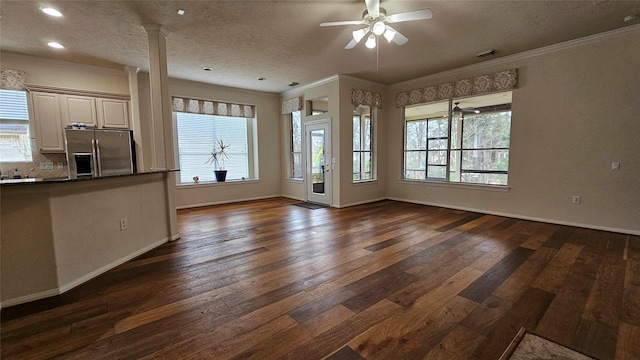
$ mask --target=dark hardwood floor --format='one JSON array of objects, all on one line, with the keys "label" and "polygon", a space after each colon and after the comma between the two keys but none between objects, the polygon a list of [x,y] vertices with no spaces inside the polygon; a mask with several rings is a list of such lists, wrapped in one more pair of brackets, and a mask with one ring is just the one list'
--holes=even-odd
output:
[{"label": "dark hardwood floor", "polygon": [[280,198],[181,211],[178,218],[182,239],[164,245],[58,297],[3,309],[1,327],[1,359],[276,359],[498,359],[521,327],[600,359],[640,359],[640,237],[391,201],[383,201],[349,208],[312,210],[292,205],[294,200]]}]

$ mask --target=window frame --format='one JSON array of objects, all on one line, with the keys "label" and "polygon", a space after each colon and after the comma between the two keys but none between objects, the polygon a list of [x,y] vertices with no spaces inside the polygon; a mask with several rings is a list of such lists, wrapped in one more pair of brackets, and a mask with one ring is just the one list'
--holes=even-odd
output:
[{"label": "window frame", "polygon": [[[376,120],[377,114],[377,107],[367,105],[370,113],[358,114],[354,111],[352,117],[352,133],[353,137],[352,148],[352,184],[362,183],[369,182],[377,180],[375,149]],[[362,175],[368,173],[362,169],[365,169],[363,154],[368,154],[370,163],[369,178],[363,178]],[[356,149],[356,133],[355,135],[356,130],[353,125],[356,120],[358,117],[359,127],[359,149]],[[366,123],[369,122],[369,149],[364,149],[366,134]],[[360,161],[359,167],[360,171],[358,173],[360,177],[356,180],[355,163],[356,154],[358,154],[358,158]]]},{"label": "window frame", "polygon": [[[300,180],[300,181],[304,179],[304,170],[303,147],[304,143],[303,141],[302,118],[302,111],[297,111],[291,112],[288,117],[289,133],[289,167],[288,171],[289,175],[289,179],[296,180]],[[297,118],[299,122],[299,151],[295,151],[295,138],[294,134],[295,128],[293,123],[294,123],[295,118],[294,114],[297,114]],[[296,178],[295,157],[297,153],[300,159],[300,163],[299,176]]]},{"label": "window frame", "polygon": [[[459,117],[452,114],[454,99],[449,99],[447,114],[443,116],[437,115],[430,117],[406,119],[406,106],[403,110],[403,142],[402,169],[401,180],[408,181],[426,182],[436,184],[488,187],[509,189],[509,163],[511,148],[511,129],[513,120],[511,91],[508,91],[509,95],[508,103],[489,105],[477,107],[481,114],[488,114],[509,111],[509,135],[507,147],[464,147],[464,121],[465,111]],[[502,151],[507,151],[507,170],[463,169],[463,152],[468,151]],[[409,122],[425,121],[424,150],[418,149],[407,149],[408,138],[407,134]],[[412,152],[424,152],[424,169],[416,169],[412,171],[424,171],[424,178],[413,178],[407,177],[407,154]],[[445,164],[429,164],[429,151],[443,151],[439,149],[429,149],[429,140],[446,140],[447,141]],[[462,179],[462,173],[506,175],[506,182],[502,184],[486,182],[469,182]],[[447,120],[448,129],[446,137],[429,137],[428,122],[443,119]],[[445,176],[440,178],[429,177],[428,166],[445,166]],[[457,163],[453,165],[453,155],[457,152]],[[472,113],[467,115],[467,120],[477,115]],[[454,172],[458,174],[457,179],[451,179]],[[459,144],[452,144],[454,136]],[[457,128],[454,130],[454,122],[457,122]],[[456,130],[457,134],[453,134]]]},{"label": "window frame", "polygon": [[[22,111],[12,111],[7,113],[8,118],[4,118],[4,116],[0,115],[0,137],[11,136],[18,137],[15,151],[21,154],[20,159],[16,158],[4,159],[0,160],[3,163],[28,163],[33,162],[33,139],[35,135],[34,127],[34,123],[32,115],[30,96],[27,90],[0,89],[1,92],[13,93],[12,97],[17,93],[21,93],[24,99],[24,104],[19,104]],[[15,132],[10,130],[5,132],[5,127],[10,128],[16,128]],[[26,116],[26,118],[17,118],[18,115]],[[18,128],[26,129],[23,134]],[[7,154],[3,150],[2,154]],[[19,135],[10,135],[14,133]]]},{"label": "window frame", "polygon": [[[176,186],[183,187],[181,186],[208,185],[218,185],[228,183],[249,182],[259,180],[258,176],[259,172],[258,170],[257,143],[256,128],[257,130],[257,122],[255,117],[250,118],[226,116],[222,115],[200,114],[193,114],[186,112],[172,111],[172,118],[174,126],[174,136],[176,165],[180,168],[181,172],[179,137],[178,128],[178,113],[182,113],[194,115],[207,116],[224,119],[227,118],[244,119],[246,124],[247,158],[247,177],[235,178],[228,178],[223,182],[218,182],[215,180],[204,180],[182,182],[180,175],[176,176]],[[212,175],[214,170],[213,165],[203,165],[208,167]]]}]

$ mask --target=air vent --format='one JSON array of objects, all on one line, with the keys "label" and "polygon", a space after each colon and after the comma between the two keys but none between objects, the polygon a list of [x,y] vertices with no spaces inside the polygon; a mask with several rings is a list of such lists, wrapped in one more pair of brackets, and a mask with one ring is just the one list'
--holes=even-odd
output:
[{"label": "air vent", "polygon": [[493,55],[497,52],[493,49],[491,49],[477,54],[476,56],[479,58],[488,56]]}]

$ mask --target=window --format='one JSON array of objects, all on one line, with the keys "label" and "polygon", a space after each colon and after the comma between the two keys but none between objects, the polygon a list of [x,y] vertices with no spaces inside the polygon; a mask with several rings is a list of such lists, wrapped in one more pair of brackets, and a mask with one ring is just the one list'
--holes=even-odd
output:
[{"label": "window", "polygon": [[372,137],[373,128],[371,107],[361,105],[354,109],[353,120],[353,182],[372,180],[374,177]]},{"label": "window", "polygon": [[177,135],[178,159],[180,171],[179,183],[194,183],[194,177],[198,176],[199,182],[215,182],[213,165],[206,163],[210,156],[215,140],[220,139],[229,144],[229,159],[225,161],[225,166],[228,171],[226,180],[254,179],[256,172],[254,168],[254,161],[253,156],[254,150],[253,137],[254,119],[175,112]]},{"label": "window", "polygon": [[508,175],[511,120],[511,92],[465,98],[455,103],[461,110],[457,112],[449,111],[450,103],[446,102],[408,107],[405,111],[404,179],[409,179],[507,186],[508,182]]},{"label": "window", "polygon": [[27,92],[18,90],[6,90],[2,89],[0,92],[0,162],[32,162],[32,154],[27,97]]},{"label": "window", "polygon": [[301,111],[296,111],[291,114],[291,137],[290,160],[291,172],[290,176],[294,179],[303,179],[302,158],[302,138],[301,115]]}]

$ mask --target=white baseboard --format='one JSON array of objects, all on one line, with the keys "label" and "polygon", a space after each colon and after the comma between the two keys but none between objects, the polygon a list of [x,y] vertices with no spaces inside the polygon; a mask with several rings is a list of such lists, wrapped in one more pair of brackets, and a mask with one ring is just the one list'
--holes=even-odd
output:
[{"label": "white baseboard", "polygon": [[454,206],[443,204],[399,198],[391,197],[387,197],[388,200],[398,201],[438,207],[455,209],[481,213],[486,214],[501,216],[525,220],[541,222],[562,225],[606,231],[626,234],[635,235],[640,235],[640,231],[635,231],[635,230],[601,226],[590,224],[577,223],[554,219],[535,217],[517,214],[506,213],[466,207]]},{"label": "white baseboard", "polygon": [[167,242],[170,239],[166,238],[142,248],[137,251],[106,265],[68,283],[62,285],[55,289],[52,289],[40,292],[2,301],[0,308],[4,308],[50,297],[62,294],[118,266],[159,246]]},{"label": "white baseboard", "polygon": [[1,303],[0,306],[3,309],[12,306],[30,302],[54,296],[61,294],[58,288],[44,291],[15,298],[6,300]]},{"label": "white baseboard", "polygon": [[388,199],[385,197],[380,197],[382,198],[369,199],[369,200],[357,202],[336,206],[334,207],[340,208],[344,208],[349,207],[366,204],[384,200]]},{"label": "white baseboard", "polygon": [[270,195],[268,196],[256,197],[237,199],[220,201],[195,204],[185,205],[175,207],[177,210],[194,208],[201,207],[211,206],[224,204],[228,204],[232,203],[250,201],[267,199],[281,197],[281,195]]}]

